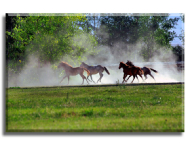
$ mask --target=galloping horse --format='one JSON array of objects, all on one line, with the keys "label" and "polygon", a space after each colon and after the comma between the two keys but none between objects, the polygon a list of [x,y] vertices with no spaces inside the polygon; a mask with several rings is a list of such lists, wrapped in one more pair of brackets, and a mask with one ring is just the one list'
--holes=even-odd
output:
[{"label": "galloping horse", "polygon": [[65,75],[60,83],[67,77],[68,77],[68,82],[67,86],[69,83],[69,76],[72,75],[70,76],[75,76],[79,74],[82,78],[83,80],[82,85],[84,83],[84,79],[86,79],[87,83],[89,84],[86,78],[83,74],[84,70],[85,71],[87,72],[87,76],[89,76],[90,72],[90,71],[84,68],[78,67],[73,68],[73,67],[66,62],[63,62],[63,61],[59,64],[58,68],[63,67],[65,71],[66,75]]},{"label": "galloping horse", "polygon": [[[145,67],[144,67],[140,69],[144,70],[142,71],[144,72],[145,80],[147,79],[147,75],[149,75],[156,81],[151,73],[150,69],[151,70],[155,72],[156,73],[157,73],[159,72],[151,68]],[[130,66],[134,66],[134,64],[130,61],[129,60],[125,63]]]},{"label": "galloping horse", "polygon": [[119,66],[119,70],[121,68],[123,68],[124,75],[123,78],[123,82],[121,83],[124,83],[125,79],[127,76],[128,75],[130,75],[127,80],[132,76],[133,76],[133,79],[131,83],[133,83],[133,82],[136,76],[138,80],[137,74],[138,75],[142,78],[143,82],[144,81],[142,77],[143,71],[140,69],[142,68],[131,66],[128,65],[123,62],[120,62]]},{"label": "galloping horse", "polygon": [[[97,84],[99,80],[100,81],[100,83],[103,76],[103,74],[102,74],[104,70],[108,73],[106,74],[110,74],[106,67],[104,67],[100,65],[94,66],[90,66],[86,64],[83,62],[82,63],[80,66],[81,67],[83,67],[89,70],[90,71],[90,75],[92,81],[95,83],[92,78],[92,75],[99,73],[100,77],[97,82]],[[88,78],[89,76],[87,76],[87,79],[90,81]]]}]

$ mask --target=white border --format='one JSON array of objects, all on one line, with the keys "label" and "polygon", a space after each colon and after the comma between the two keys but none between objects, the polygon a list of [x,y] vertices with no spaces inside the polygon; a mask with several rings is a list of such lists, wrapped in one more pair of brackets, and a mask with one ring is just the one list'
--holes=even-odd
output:
[{"label": "white border", "polygon": [[[178,1],[169,0],[169,1],[164,0],[154,1],[150,0],[120,1],[121,0],[113,1],[106,1],[98,0],[94,1],[84,0],[76,1],[78,0],[66,1],[62,0],[58,1],[57,0],[51,1],[43,1],[35,0],[31,1],[19,0],[10,0],[6,1],[2,1],[0,10],[1,12],[1,31],[2,29],[2,20],[6,13],[16,13],[14,12],[23,13],[47,13],[45,12],[54,13],[83,13],[87,12],[94,13],[98,12],[105,13],[113,13],[111,12],[120,13],[159,13],[161,12],[166,13],[185,13],[185,55],[185,106],[185,132],[180,135],[146,135],[132,134],[108,135],[92,135],[88,136],[82,135],[41,135],[37,136],[33,135],[28,136],[20,135],[3,135],[2,112],[2,104],[5,102],[2,102],[2,95],[0,104],[1,112],[0,118],[1,132],[1,138],[0,136],[1,143],[11,145],[17,144],[21,145],[32,144],[41,144],[50,145],[58,143],[59,144],[89,144],[139,144],[153,145],[170,144],[175,145],[184,144],[188,144],[190,140],[189,126],[190,122],[189,115],[189,93],[188,89],[189,85],[188,81],[190,80],[189,75],[188,77],[190,71],[188,66],[189,64],[189,48],[190,48],[188,40],[189,36],[189,15],[189,6],[188,1],[184,0]],[[1,69],[0,74],[1,80],[3,80],[2,71],[3,62],[1,60]],[[1,32],[1,37],[0,41],[1,47],[3,43],[2,41],[4,36]],[[1,93],[4,87],[1,82],[1,89],[0,91]],[[2,48],[1,51],[1,59],[3,55]]]}]

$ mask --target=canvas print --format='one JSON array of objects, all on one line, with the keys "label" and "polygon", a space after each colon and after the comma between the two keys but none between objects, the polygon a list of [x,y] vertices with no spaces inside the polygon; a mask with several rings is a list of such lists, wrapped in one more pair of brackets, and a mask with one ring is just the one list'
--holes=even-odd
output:
[{"label": "canvas print", "polygon": [[181,13],[73,13],[25,13],[6,13],[6,21],[6,109],[6,132],[184,132],[184,44],[185,40],[184,33],[185,15]]}]

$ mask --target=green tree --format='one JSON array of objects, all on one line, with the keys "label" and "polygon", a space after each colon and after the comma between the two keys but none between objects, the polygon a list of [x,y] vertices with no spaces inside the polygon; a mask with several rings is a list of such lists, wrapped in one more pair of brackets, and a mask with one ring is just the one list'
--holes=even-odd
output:
[{"label": "green tree", "polygon": [[[12,31],[7,31],[7,36],[11,36],[14,41],[12,48],[21,50],[21,55],[25,57],[25,58],[32,54],[38,55],[39,60],[41,64],[49,62],[53,63],[59,60],[64,56],[69,56],[70,60],[67,61],[80,61],[86,59],[83,56],[84,53],[88,54],[95,53],[95,48],[97,44],[95,37],[91,34],[83,30],[78,24],[82,22],[83,24],[86,20],[86,17],[79,14],[71,16],[41,16],[40,14],[37,16],[28,16],[24,18],[18,16],[14,19],[16,20],[15,24],[16,24]],[[18,57],[17,61],[23,58],[22,57]],[[10,54],[14,55],[15,51]],[[9,59],[13,59],[10,56]]]},{"label": "green tree", "polygon": [[[182,42],[184,48],[185,39],[184,30],[184,28],[181,29],[181,33],[179,37],[179,38]],[[185,15],[182,13],[180,16],[181,19],[184,24],[185,22]]]},{"label": "green tree", "polygon": [[144,16],[140,17],[141,24],[140,31],[140,37],[144,43],[143,50],[142,48],[141,54],[147,62],[153,55],[156,52],[161,48],[165,47],[166,48],[171,48],[170,42],[176,37],[176,35],[175,31],[171,31],[171,29],[175,27],[179,18],[168,18],[168,16]]},{"label": "green tree", "polygon": [[184,61],[184,48],[182,46],[176,45],[178,46],[174,46],[173,45],[172,50],[174,54],[177,58],[177,61]]},{"label": "green tree", "polygon": [[[100,33],[96,33],[97,35],[99,44],[109,46],[110,50],[114,52],[117,52],[121,57],[123,51],[119,52],[119,50],[123,50],[127,52],[133,51],[137,42],[140,41],[142,45],[142,49],[140,53],[143,57],[145,61],[148,61],[159,48],[171,48],[170,43],[176,36],[176,32],[170,30],[175,27],[179,18],[168,18],[169,14],[129,14],[124,14],[121,16],[114,16],[114,14],[111,14],[107,16],[102,16],[99,18],[101,23],[100,27],[95,30],[101,32],[103,31],[108,34],[106,38],[104,34]],[[116,45],[119,41],[119,48],[116,47]]]}]

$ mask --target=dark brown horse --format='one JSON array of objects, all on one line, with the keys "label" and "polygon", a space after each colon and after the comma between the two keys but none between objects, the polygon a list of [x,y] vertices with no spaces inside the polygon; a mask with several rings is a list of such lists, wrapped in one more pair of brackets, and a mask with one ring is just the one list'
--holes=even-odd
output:
[{"label": "dark brown horse", "polygon": [[[159,72],[151,68],[146,67],[142,67],[144,68],[140,68],[143,70],[145,78],[145,81],[147,79],[147,75],[149,75],[156,81],[151,73],[151,70],[156,73],[157,73]],[[130,66],[134,66],[134,64],[130,61],[129,60],[125,63]]]},{"label": "dark brown horse", "polygon": [[120,62],[119,66],[119,70],[121,68],[123,68],[124,75],[123,78],[123,82],[121,83],[124,83],[125,79],[127,76],[128,74],[129,76],[127,80],[132,76],[133,76],[133,79],[131,83],[133,83],[133,82],[136,76],[138,79],[137,75],[139,75],[142,79],[144,81],[142,77],[143,71],[140,69],[142,68],[131,66],[128,65],[123,62]]},{"label": "dark brown horse", "polygon": [[[104,67],[100,65],[94,66],[90,66],[86,64],[83,62],[82,63],[80,66],[81,67],[83,67],[89,70],[90,71],[90,75],[92,81],[95,83],[92,78],[92,75],[99,73],[100,77],[97,82],[97,84],[99,80],[100,81],[100,83],[103,76],[103,74],[102,74],[104,70],[106,71],[108,75],[110,74],[106,67]],[[87,76],[87,79],[90,81],[88,78],[89,76]]]},{"label": "dark brown horse", "polygon": [[78,67],[73,68],[73,67],[66,62],[63,62],[63,61],[59,64],[58,68],[63,67],[65,71],[65,74],[67,75],[65,75],[60,83],[67,77],[68,77],[68,85],[69,83],[69,76],[75,76],[79,74],[82,78],[83,80],[82,85],[84,83],[84,79],[86,79],[87,83],[89,84],[85,76],[83,74],[85,70],[87,72],[87,76],[89,76],[90,72],[90,71],[84,68]]}]

